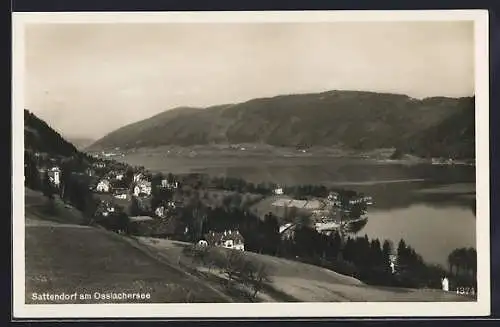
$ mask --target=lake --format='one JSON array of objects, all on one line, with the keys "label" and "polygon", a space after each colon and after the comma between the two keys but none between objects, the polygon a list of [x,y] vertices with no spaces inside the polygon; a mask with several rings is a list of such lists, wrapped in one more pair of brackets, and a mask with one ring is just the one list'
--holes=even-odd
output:
[{"label": "lake", "polygon": [[321,157],[306,158],[302,157],[246,157],[226,156],[169,157],[159,153],[136,153],[126,155],[120,159],[130,164],[143,166],[153,171],[178,174],[194,172],[218,176],[238,177],[256,183],[269,181],[284,185],[301,184],[322,184],[330,186],[337,186],[362,192],[373,197],[375,202],[368,212],[368,223],[358,234],[363,237],[366,233],[369,238],[389,239],[396,245],[402,238],[422,256],[426,262],[447,266],[447,256],[454,249],[460,247],[476,247],[475,186],[475,166],[442,166],[427,164],[405,164],[383,163],[366,159]]}]

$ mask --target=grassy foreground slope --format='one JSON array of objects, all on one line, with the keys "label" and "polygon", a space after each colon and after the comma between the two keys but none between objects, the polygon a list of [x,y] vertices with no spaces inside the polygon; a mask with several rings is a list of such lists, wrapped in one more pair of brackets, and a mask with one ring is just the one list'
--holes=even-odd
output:
[{"label": "grassy foreground slope", "polygon": [[[260,295],[260,301],[295,302],[380,302],[388,301],[393,302],[439,302],[472,301],[472,298],[458,295],[452,292],[444,292],[439,290],[411,289],[388,287],[379,287],[367,285],[354,278],[336,273],[327,269],[299,262],[248,252],[244,252],[245,257],[255,263],[264,263],[268,268],[271,281]],[[188,244],[180,242],[144,237],[138,237],[139,242],[149,246],[157,251],[166,259],[176,263],[180,262],[187,266],[195,266],[191,259],[184,256],[183,249]],[[212,274],[198,265],[197,269],[203,272],[206,277]],[[217,249],[222,252],[226,249]]]},{"label": "grassy foreground slope", "polygon": [[92,299],[84,301],[76,300],[63,303],[97,303],[114,301],[96,300],[93,296],[94,292],[150,293],[151,298],[141,302],[184,302],[188,301],[205,302],[226,302],[226,298],[195,278],[150,256],[139,248],[132,245],[123,237],[101,229],[79,225],[78,215],[56,201],[56,214],[48,214],[44,212],[45,200],[41,194],[27,190],[26,201],[25,252],[26,286],[25,299],[26,303],[61,303],[56,301],[50,302],[33,301],[31,294],[48,292],[52,294],[65,293],[91,294]]}]

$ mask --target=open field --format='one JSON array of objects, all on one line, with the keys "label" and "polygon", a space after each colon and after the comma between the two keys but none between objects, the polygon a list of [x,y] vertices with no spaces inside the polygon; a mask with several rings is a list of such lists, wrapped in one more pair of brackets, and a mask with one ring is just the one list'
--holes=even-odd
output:
[{"label": "open field", "polygon": [[[153,257],[148,252],[133,244],[122,236],[97,228],[75,225],[70,223],[60,224],[46,214],[33,213],[29,205],[26,211],[26,294],[26,303],[35,303],[32,299],[32,294],[47,292],[54,294],[64,293],[71,294],[75,292],[92,294],[92,300],[82,300],[78,299],[63,303],[86,303],[117,302],[108,300],[97,300],[93,298],[94,292],[150,293],[150,299],[142,302],[226,302],[223,296],[192,276]],[[37,201],[36,193],[31,192],[26,196],[28,204]],[[68,213],[60,210],[60,215]],[[39,199],[39,204],[43,203],[43,199]],[[46,303],[59,303],[57,302],[42,302]]]},{"label": "open field", "polygon": [[[402,301],[412,302],[433,301],[471,301],[471,298],[457,295],[451,292],[447,293],[437,290],[425,290],[369,286],[354,278],[336,273],[327,269],[303,263],[265,255],[248,252],[244,252],[245,257],[255,263],[264,263],[269,270],[271,281],[260,296],[267,301],[318,302],[338,302],[347,301],[351,302],[378,301],[389,301],[393,302]],[[182,249],[187,243],[143,237],[138,237],[139,241],[159,251],[165,259],[175,262],[180,262],[186,265],[194,265],[190,258],[184,256]],[[224,249],[215,249],[219,251],[227,251]]]},{"label": "open field", "polygon": [[296,201],[291,202],[292,198],[285,196],[268,196],[259,201],[251,206],[251,211],[258,216],[262,218],[270,212],[279,218],[284,218],[287,211],[288,210],[293,207],[296,212],[299,213],[310,214],[312,210],[308,208],[304,208],[305,200],[301,207],[294,206],[293,204],[296,204]]}]

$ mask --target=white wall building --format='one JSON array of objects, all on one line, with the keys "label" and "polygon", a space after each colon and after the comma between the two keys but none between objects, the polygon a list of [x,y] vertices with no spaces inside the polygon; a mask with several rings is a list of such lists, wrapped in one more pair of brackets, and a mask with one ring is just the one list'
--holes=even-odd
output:
[{"label": "white wall building", "polygon": [[133,192],[135,196],[143,195],[150,196],[152,191],[151,182],[141,181],[143,182],[138,183],[134,188],[134,192]]},{"label": "white wall building", "polygon": [[47,173],[48,173],[49,179],[55,186],[59,187],[60,185],[60,178],[61,172],[59,168],[60,167],[54,167],[50,169],[49,169]]},{"label": "white wall building", "polygon": [[283,188],[279,187],[275,189],[274,192],[275,195],[283,195],[284,193]]},{"label": "white wall building", "polygon": [[107,180],[102,180],[97,184],[96,189],[99,193],[100,192],[106,193],[110,191],[110,182]]}]

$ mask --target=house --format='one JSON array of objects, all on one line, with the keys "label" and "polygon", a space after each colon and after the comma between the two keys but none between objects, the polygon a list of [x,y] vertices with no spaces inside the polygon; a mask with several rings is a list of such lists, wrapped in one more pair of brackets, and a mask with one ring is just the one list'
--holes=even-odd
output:
[{"label": "house", "polygon": [[61,186],[60,185],[60,181],[61,171],[59,167],[55,166],[48,170],[47,169],[48,178],[49,176],[49,181],[57,187]]},{"label": "house", "polygon": [[293,223],[287,223],[279,227],[279,233],[281,234],[294,225]]},{"label": "house", "polygon": [[330,201],[334,201],[338,200],[339,196],[339,194],[335,192],[330,192],[327,198]]},{"label": "house", "polygon": [[106,164],[104,162],[100,161],[96,162],[92,165],[96,168],[105,168],[106,166]]},{"label": "house", "polygon": [[373,199],[371,196],[365,196],[363,199],[364,202],[368,205],[372,205],[374,204]]},{"label": "house", "polygon": [[178,187],[178,182],[176,181],[170,183],[167,179],[162,179],[161,183],[161,187],[163,188],[172,189],[177,189]]},{"label": "house", "polygon": [[326,233],[338,230],[340,226],[341,225],[337,222],[332,220],[325,220],[323,221],[317,222],[314,224],[315,228],[318,233]]},{"label": "house", "polygon": [[99,181],[96,187],[96,191],[99,192],[106,193],[110,192],[111,186],[109,180],[105,179]]},{"label": "house", "polygon": [[175,202],[171,201],[168,202],[168,203],[160,205],[155,209],[155,215],[161,218],[166,218],[169,212],[170,212],[177,207],[176,206]]},{"label": "house", "polygon": [[94,169],[93,169],[89,167],[90,168],[86,168],[85,170],[85,174],[89,176],[94,176],[95,174],[95,173]]},{"label": "house", "polygon": [[145,195],[147,196],[151,195],[152,190],[151,183],[152,182],[146,181],[139,181],[134,187],[133,192],[135,196]]},{"label": "house", "polygon": [[296,225],[292,223],[288,223],[279,227],[279,232],[282,240],[289,240],[294,238],[295,236],[295,231]]},{"label": "house", "polygon": [[114,197],[118,199],[122,199],[126,200],[128,197],[128,189],[124,188],[113,188]]},{"label": "house", "polygon": [[283,195],[284,193],[283,188],[279,187],[278,187],[274,190],[274,194],[277,195]]},{"label": "house", "polygon": [[218,232],[209,232],[206,236],[206,240],[209,246],[217,246],[235,250],[244,251],[244,239],[238,230],[226,230],[222,233]]},{"label": "house", "polygon": [[106,217],[115,212],[115,208],[113,204],[111,202],[107,201],[101,201],[97,208],[96,212],[96,216],[102,215],[102,216]]},{"label": "house", "polygon": [[121,193],[113,195],[116,197],[114,198],[126,200],[128,196],[126,193]]},{"label": "house", "polygon": [[165,218],[166,216],[166,211],[165,207],[161,205],[162,206],[158,206],[155,210],[155,215],[161,218]]},{"label": "house", "polygon": [[349,204],[352,205],[360,204],[365,202],[363,198],[357,198],[355,199],[349,200]]},{"label": "house", "polygon": [[198,245],[198,246],[202,247],[206,247],[208,246],[208,242],[205,240],[199,240]]},{"label": "house", "polygon": [[135,173],[133,176],[133,182],[139,182],[144,179],[144,174],[140,172],[139,173]]},{"label": "house", "polygon": [[120,173],[118,173],[115,177],[116,179],[120,181],[123,180],[124,174]]}]

